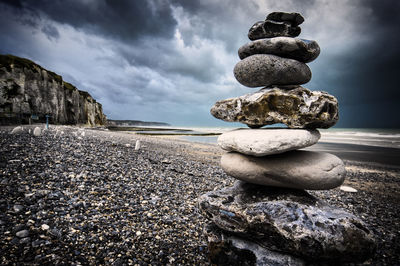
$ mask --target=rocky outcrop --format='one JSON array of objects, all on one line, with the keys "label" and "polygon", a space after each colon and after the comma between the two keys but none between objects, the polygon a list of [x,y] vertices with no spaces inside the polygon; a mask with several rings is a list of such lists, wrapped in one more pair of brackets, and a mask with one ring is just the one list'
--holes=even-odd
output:
[{"label": "rocky outcrop", "polygon": [[216,102],[210,111],[213,116],[224,121],[235,122],[240,122],[246,124],[252,128],[256,128],[277,123],[281,123],[285,124],[290,128],[329,128],[337,123],[339,116],[337,99],[333,96],[321,91],[312,91],[300,86],[294,86],[290,91],[281,87],[265,88],[254,93],[250,93],[236,98],[227,99]]},{"label": "rocky outcrop", "polygon": [[50,114],[50,122],[57,124],[83,124],[91,126],[101,125],[105,125],[106,121],[106,117],[102,111],[102,105],[92,98],[90,94],[84,91],[81,91],[71,84],[64,81],[61,76],[45,69],[30,60],[10,55],[0,55],[0,124],[27,123],[31,118],[40,122],[45,121],[45,116]]},{"label": "rocky outcrop", "polygon": [[[267,249],[283,254],[290,254],[296,257],[319,262],[332,260],[337,263],[352,261],[362,261],[372,253],[375,247],[372,233],[368,230],[366,225],[361,220],[350,213],[332,206],[312,196],[304,190],[294,190],[256,185],[237,181],[234,186],[206,193],[199,198],[199,206],[205,217],[209,218],[219,229],[245,240],[251,241],[253,245],[258,244]],[[254,265],[257,257],[254,251],[245,256],[253,260],[249,265]],[[241,247],[242,251],[249,250],[254,250],[254,247]],[[214,238],[213,244],[219,243],[219,245],[224,242]],[[212,255],[216,251],[214,248],[210,250]],[[277,263],[271,265],[289,265],[285,263],[281,264]],[[261,252],[267,257],[269,252]],[[211,236],[207,233],[207,237]],[[246,245],[245,241],[242,245]]]}]

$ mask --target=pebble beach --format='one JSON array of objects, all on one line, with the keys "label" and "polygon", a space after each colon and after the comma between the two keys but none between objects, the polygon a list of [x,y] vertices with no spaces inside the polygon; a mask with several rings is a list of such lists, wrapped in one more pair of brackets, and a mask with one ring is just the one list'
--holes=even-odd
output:
[{"label": "pebble beach", "polygon": [[[233,185],[234,179],[226,175],[218,164],[222,151],[216,144],[195,143],[177,139],[135,135],[130,133],[62,126],[54,126],[37,136],[29,133],[27,127],[21,134],[10,134],[13,127],[0,127],[0,265],[14,264],[127,265],[208,265],[206,241],[203,237],[203,228],[206,223],[197,206],[197,198],[206,192]],[[347,174],[345,184],[358,192],[348,192],[338,189],[308,192],[361,218],[377,237],[377,249],[373,257],[366,261],[364,265],[397,265],[400,260],[400,184],[400,168],[396,167],[345,160]],[[141,144],[140,150],[135,150],[135,144],[138,139]]]}]

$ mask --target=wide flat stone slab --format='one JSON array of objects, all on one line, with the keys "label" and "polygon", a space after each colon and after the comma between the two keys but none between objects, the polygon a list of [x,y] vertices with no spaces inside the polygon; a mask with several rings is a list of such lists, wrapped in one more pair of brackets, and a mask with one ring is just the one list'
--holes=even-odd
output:
[{"label": "wide flat stone slab", "polygon": [[199,197],[199,207],[203,214],[222,230],[257,243],[270,250],[286,253],[310,261],[318,262],[329,261],[337,263],[348,262],[364,261],[373,253],[375,246],[374,237],[362,220],[344,210],[329,205],[315,198],[303,190],[284,189],[254,185],[242,182],[236,182],[235,186],[209,192]]},{"label": "wide flat stone slab", "polygon": [[267,265],[284,266],[288,265],[295,266],[306,265],[305,261],[290,255],[270,250],[257,243],[251,241],[228,233],[228,232],[221,230],[214,224],[210,223],[205,227],[204,232],[207,239],[209,252],[209,260],[215,265],[253,265],[262,266]]},{"label": "wide flat stone slab", "polygon": [[307,65],[299,61],[292,59],[280,57],[275,55],[265,54],[256,54],[245,58],[237,63],[234,68],[234,77],[243,85],[249,87],[257,87],[275,85],[298,85],[306,83],[311,79],[311,71]]},{"label": "wide flat stone slab", "polygon": [[336,124],[339,118],[338,111],[338,103],[335,97],[325,92],[319,91],[312,91],[300,86],[296,86],[288,90],[275,87],[262,89],[254,93],[250,93],[236,98],[232,98],[216,102],[210,111],[213,116],[224,121],[244,123],[250,127],[255,128],[278,123],[286,124],[290,128],[328,128]]},{"label": "wide flat stone slab", "polygon": [[256,157],[233,152],[225,153],[221,158],[221,168],[229,175],[235,178],[247,182],[267,186],[314,190],[325,190],[335,188],[341,185],[344,181],[346,172],[343,161],[334,155],[328,153],[308,151],[290,151],[290,152],[262,157]]},{"label": "wide flat stone slab", "polygon": [[295,150],[307,147],[317,143],[320,138],[320,134],[318,130],[290,129],[267,128],[263,129],[239,129],[223,133],[223,134],[218,137],[218,145],[223,149],[227,151],[233,151],[248,155],[257,156],[257,157],[274,154],[282,153],[288,151]]},{"label": "wide flat stone slab", "polygon": [[316,59],[320,53],[320,48],[317,42],[312,40],[307,40],[295,38],[285,37],[277,37],[273,38],[267,38],[253,41],[246,44],[239,48],[238,53],[241,60],[249,56],[256,54],[271,54],[276,55],[282,57],[294,59],[304,63],[310,62]]}]

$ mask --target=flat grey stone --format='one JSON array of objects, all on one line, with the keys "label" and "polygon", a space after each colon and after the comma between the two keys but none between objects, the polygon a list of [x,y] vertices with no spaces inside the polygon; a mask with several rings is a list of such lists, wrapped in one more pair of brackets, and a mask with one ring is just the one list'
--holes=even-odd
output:
[{"label": "flat grey stone", "polygon": [[338,109],[338,103],[335,97],[325,92],[317,91],[312,91],[300,86],[298,86],[290,90],[286,90],[275,87],[262,89],[254,93],[250,93],[236,98],[227,99],[216,102],[210,111],[213,116],[219,119],[230,122],[240,122],[245,124],[252,128],[257,128],[278,123],[286,124],[290,128],[328,128],[336,124],[339,118]]},{"label": "flat grey stone", "polygon": [[209,260],[215,265],[258,265],[256,266],[273,265],[277,266],[280,265],[284,266],[289,265],[305,265],[304,261],[291,255],[285,254],[270,250],[254,242],[248,240],[228,233],[221,230],[214,224],[210,223],[204,228],[205,235],[207,239],[209,252]]},{"label": "flat grey stone", "polygon": [[249,40],[255,40],[265,38],[269,38],[281,36],[294,37],[298,36],[301,32],[301,28],[297,26],[293,26],[290,22],[282,21],[284,22],[279,22],[271,20],[267,20],[265,21],[261,21],[257,22],[249,29],[248,36]]},{"label": "flat grey stone", "polygon": [[311,71],[307,65],[294,59],[290,59],[268,54],[256,54],[245,58],[237,63],[234,68],[234,76],[242,85],[250,87],[255,87],[275,85],[297,85],[307,83],[311,78]]},{"label": "flat grey stone", "polygon": [[277,37],[273,38],[268,38],[256,40],[248,43],[239,48],[238,53],[241,60],[249,56],[256,54],[271,54],[283,57],[288,58],[294,59],[304,63],[310,62],[316,59],[320,53],[320,48],[316,41],[311,40],[307,40],[295,38],[285,37]]},{"label": "flat grey stone", "polygon": [[223,149],[227,151],[235,151],[240,153],[259,157],[262,156],[282,153],[288,151],[295,150],[307,147],[317,143],[320,138],[320,134],[318,130],[290,129],[267,128],[263,129],[238,129],[223,133],[218,138],[218,145]]},{"label": "flat grey stone", "polygon": [[20,238],[24,238],[29,236],[29,231],[27,230],[20,230],[22,231],[18,231],[16,234],[16,236]]},{"label": "flat grey stone", "polygon": [[199,207],[205,217],[214,223],[222,230],[257,243],[270,250],[287,253],[300,258],[318,263],[329,261],[337,263],[363,261],[373,254],[375,246],[374,237],[362,220],[341,209],[331,206],[315,198],[303,190],[284,189],[255,185],[242,182],[236,182],[235,186],[209,192],[199,197]]},{"label": "flat grey stone", "polygon": [[298,13],[277,12],[271,12],[273,13],[268,14],[266,18],[266,20],[271,20],[279,22],[290,22],[292,26],[297,26],[303,23],[304,21],[304,19],[302,15]]},{"label": "flat grey stone", "polygon": [[221,168],[229,175],[237,179],[247,182],[261,185],[279,187],[314,190],[325,190],[334,188],[343,184],[346,172],[343,161],[334,155],[328,153],[308,151],[291,151],[285,153],[261,157],[256,157],[233,152],[225,153],[221,158]]}]

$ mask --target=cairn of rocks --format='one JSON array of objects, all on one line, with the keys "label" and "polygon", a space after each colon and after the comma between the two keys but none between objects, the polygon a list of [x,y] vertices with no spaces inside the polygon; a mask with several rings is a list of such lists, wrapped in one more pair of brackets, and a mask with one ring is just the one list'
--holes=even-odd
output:
[{"label": "cairn of rocks", "polygon": [[[264,87],[258,91],[234,98],[219,101],[211,108],[211,114],[221,120],[245,123],[251,129],[238,129],[222,134],[218,139],[219,146],[228,152],[221,157],[221,167],[229,175],[239,180],[233,186],[206,193],[199,198],[199,206],[204,215],[210,222],[204,231],[208,242],[211,262],[216,264],[249,265],[301,265],[309,263],[354,262],[366,260],[374,250],[375,244],[372,234],[359,218],[341,209],[331,206],[311,195],[304,190],[326,190],[336,188],[344,182],[346,172],[343,161],[334,155],[328,153],[298,150],[316,144],[320,137],[319,128],[329,128],[338,121],[338,103],[335,97],[323,91],[311,91],[301,85],[311,80],[311,71],[306,64],[317,58],[320,52],[318,42],[296,38],[301,32],[299,25],[305,20],[299,13],[272,12],[265,20],[256,23],[250,28],[248,36],[251,41],[240,48],[238,52],[241,61],[234,67],[234,75],[241,84],[250,87]],[[275,123],[285,124],[289,128],[260,128]]]}]

